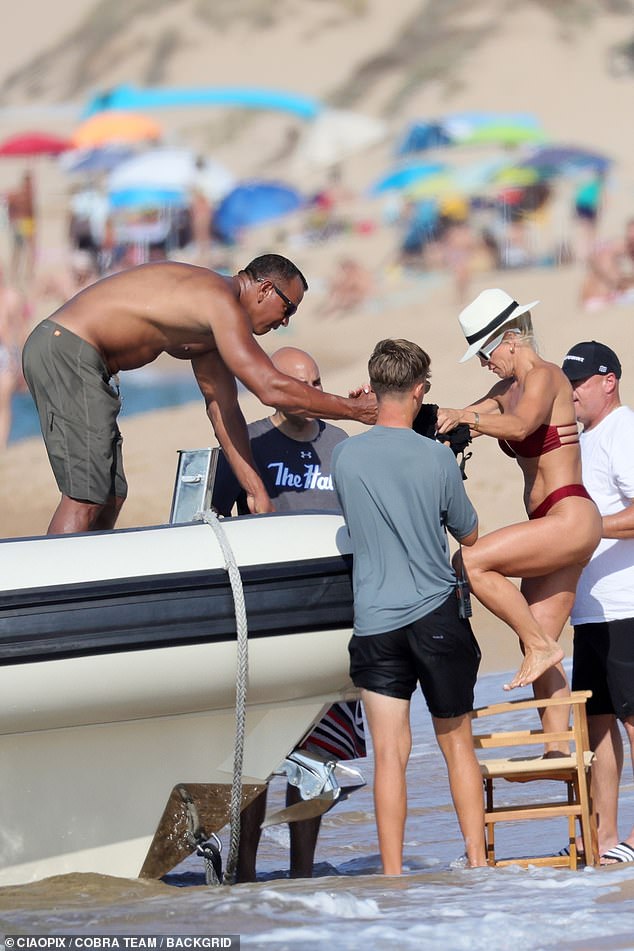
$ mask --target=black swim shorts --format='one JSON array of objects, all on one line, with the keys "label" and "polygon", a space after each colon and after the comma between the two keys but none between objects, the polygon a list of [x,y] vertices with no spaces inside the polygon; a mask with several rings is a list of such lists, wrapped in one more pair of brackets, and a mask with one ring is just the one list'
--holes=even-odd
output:
[{"label": "black swim shorts", "polygon": [[461,716],[473,710],[474,691],[481,654],[468,620],[459,618],[456,598],[453,593],[445,602],[433,611],[409,625],[391,632],[363,636],[353,635],[348,648],[350,655],[350,674],[355,686],[398,699],[410,699],[419,682],[429,710],[434,717],[445,718]]},{"label": "black swim shorts", "polygon": [[587,714],[600,715],[612,714],[621,720],[634,716],[634,618],[616,620],[578,625],[574,628],[572,690],[591,690],[593,695],[587,702]]},{"label": "black swim shorts", "polygon": [[121,404],[118,392],[109,384],[110,374],[99,352],[91,345],[59,324],[47,319],[35,327],[25,344],[23,352],[23,369],[25,378],[37,408],[42,432],[50,462],[60,491],[72,499],[102,504],[112,495],[125,499],[127,487],[122,460],[122,438],[116,421]]}]

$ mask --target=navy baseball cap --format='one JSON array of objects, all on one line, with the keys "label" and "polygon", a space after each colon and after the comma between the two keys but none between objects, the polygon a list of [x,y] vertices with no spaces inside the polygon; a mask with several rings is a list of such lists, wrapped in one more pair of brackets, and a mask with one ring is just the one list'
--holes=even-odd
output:
[{"label": "navy baseball cap", "polygon": [[621,376],[622,370],[620,362],[614,351],[606,345],[595,341],[587,341],[579,343],[571,348],[563,359],[562,370],[570,381],[576,381],[595,375],[606,375],[613,372],[618,380]]}]

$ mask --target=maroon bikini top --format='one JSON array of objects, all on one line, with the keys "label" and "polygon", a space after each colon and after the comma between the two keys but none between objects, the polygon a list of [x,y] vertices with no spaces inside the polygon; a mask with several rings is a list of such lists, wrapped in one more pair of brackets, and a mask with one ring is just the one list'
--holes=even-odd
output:
[{"label": "maroon bikini top", "polygon": [[[566,427],[543,424],[521,441],[516,441],[500,439],[498,443],[501,449],[512,458],[519,456],[526,458],[534,458],[559,448],[564,445],[574,444],[574,441],[569,443],[562,443],[559,430]],[[574,424],[565,424],[571,426]]]}]

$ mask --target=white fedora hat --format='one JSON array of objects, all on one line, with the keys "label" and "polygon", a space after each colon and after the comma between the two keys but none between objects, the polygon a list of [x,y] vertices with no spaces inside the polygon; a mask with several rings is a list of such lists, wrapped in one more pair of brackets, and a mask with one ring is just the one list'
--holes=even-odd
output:
[{"label": "white fedora hat", "polygon": [[534,301],[526,305],[521,305],[508,294],[499,288],[493,288],[482,291],[459,315],[459,321],[469,347],[459,362],[464,362],[472,358],[483,345],[498,331],[506,324],[533,308],[540,300]]}]

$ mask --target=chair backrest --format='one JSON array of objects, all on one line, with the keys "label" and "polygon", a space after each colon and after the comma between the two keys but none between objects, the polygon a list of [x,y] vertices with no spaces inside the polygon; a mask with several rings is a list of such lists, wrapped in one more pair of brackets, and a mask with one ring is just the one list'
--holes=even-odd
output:
[{"label": "chair backrest", "polygon": [[544,699],[522,699],[506,701],[473,710],[473,719],[476,720],[491,716],[515,713],[520,711],[533,710],[539,711],[550,707],[570,705],[571,711],[568,728],[564,731],[546,731],[541,725],[537,728],[506,729],[502,731],[478,734],[474,729],[474,743],[476,750],[568,742],[572,752],[588,752],[590,748],[585,707],[587,699],[592,696],[591,691],[575,691],[568,697],[560,697]]}]

